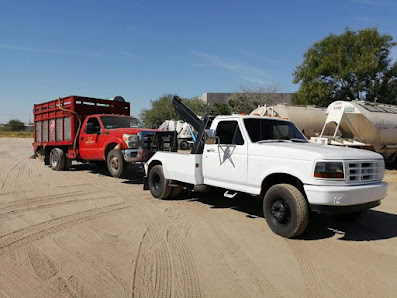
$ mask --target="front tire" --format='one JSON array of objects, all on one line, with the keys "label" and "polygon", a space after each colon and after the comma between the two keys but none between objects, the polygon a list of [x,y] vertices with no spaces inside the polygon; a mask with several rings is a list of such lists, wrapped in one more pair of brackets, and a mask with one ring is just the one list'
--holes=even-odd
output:
[{"label": "front tire", "polygon": [[116,178],[125,177],[127,173],[128,168],[128,164],[125,161],[122,152],[119,150],[112,149],[108,154],[107,157],[107,165],[109,172],[111,176]]},{"label": "front tire", "polygon": [[60,171],[64,169],[65,167],[65,155],[63,151],[61,149],[57,148],[53,148],[50,153],[50,157],[49,159],[51,168],[56,171]]},{"label": "front tire", "polygon": [[265,218],[271,230],[275,233],[286,238],[293,238],[297,237],[303,233],[308,225],[309,217],[309,207],[302,193],[294,186],[287,184],[278,184],[271,187],[266,193],[263,202],[263,206]]},{"label": "front tire", "polygon": [[173,188],[169,186],[169,180],[165,178],[162,165],[156,165],[150,170],[148,179],[149,189],[153,197],[160,199],[166,199],[170,197],[172,189]]}]

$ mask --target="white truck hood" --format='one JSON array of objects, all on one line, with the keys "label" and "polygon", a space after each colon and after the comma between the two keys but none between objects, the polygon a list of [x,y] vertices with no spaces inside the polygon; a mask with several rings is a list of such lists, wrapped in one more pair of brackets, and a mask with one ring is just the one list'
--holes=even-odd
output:
[{"label": "white truck hood", "polygon": [[310,160],[322,159],[329,160],[361,160],[384,159],[380,154],[367,150],[357,149],[342,147],[318,144],[310,143],[273,142],[275,143],[252,143],[249,150],[250,154],[261,155],[265,154],[267,156],[289,159]]}]

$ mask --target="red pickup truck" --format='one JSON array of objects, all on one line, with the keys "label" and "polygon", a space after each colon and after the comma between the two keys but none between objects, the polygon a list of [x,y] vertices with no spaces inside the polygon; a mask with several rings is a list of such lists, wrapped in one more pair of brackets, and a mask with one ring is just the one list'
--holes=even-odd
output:
[{"label": "red pickup truck", "polygon": [[155,133],[159,130],[145,129],[139,120],[130,116],[130,103],[119,96],[112,100],[108,100],[78,96],[70,96],[39,104],[35,104],[33,109],[35,130],[33,147],[35,155],[41,155],[44,159],[45,164],[57,171],[69,169],[73,160],[106,164],[110,173],[114,177],[120,177],[126,174],[128,163],[143,162],[148,160],[154,152],[152,145]]}]

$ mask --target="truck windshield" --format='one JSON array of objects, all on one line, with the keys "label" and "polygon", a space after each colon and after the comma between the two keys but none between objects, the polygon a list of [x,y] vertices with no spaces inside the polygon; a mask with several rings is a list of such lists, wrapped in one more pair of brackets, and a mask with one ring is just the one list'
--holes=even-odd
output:
[{"label": "truck windshield", "polygon": [[257,119],[249,118],[244,120],[244,122],[250,138],[252,142],[261,142],[272,141],[287,140],[294,142],[307,142],[306,138],[303,135],[293,124],[289,122],[269,119]]},{"label": "truck windshield", "polygon": [[132,117],[128,117],[108,116],[100,116],[101,120],[103,124],[106,129],[129,128],[144,128],[143,124],[137,119]]}]

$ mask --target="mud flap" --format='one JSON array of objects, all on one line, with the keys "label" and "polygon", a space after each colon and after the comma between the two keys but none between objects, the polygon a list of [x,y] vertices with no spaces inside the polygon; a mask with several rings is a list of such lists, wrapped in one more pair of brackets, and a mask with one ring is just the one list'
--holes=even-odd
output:
[{"label": "mud flap", "polygon": [[144,176],[143,181],[143,190],[149,190],[148,177],[146,176]]}]

